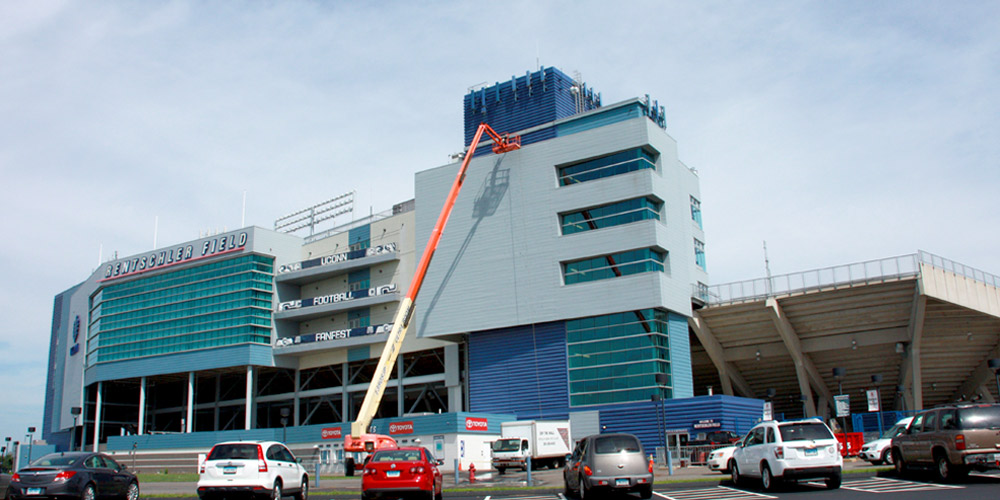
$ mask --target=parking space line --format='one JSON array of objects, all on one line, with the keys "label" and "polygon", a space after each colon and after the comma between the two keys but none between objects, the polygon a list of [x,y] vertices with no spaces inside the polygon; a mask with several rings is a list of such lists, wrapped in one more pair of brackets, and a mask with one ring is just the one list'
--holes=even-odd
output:
[{"label": "parking space line", "polygon": [[850,481],[842,483],[842,488],[854,491],[878,493],[887,493],[920,491],[928,491],[952,489],[963,489],[963,486],[924,483],[888,478],[872,477],[874,478]]},{"label": "parking space line", "polygon": [[685,490],[674,490],[666,492],[653,491],[654,495],[670,500],[747,500],[770,499],[777,499],[778,497],[722,486],[718,486],[714,488],[705,488]]}]

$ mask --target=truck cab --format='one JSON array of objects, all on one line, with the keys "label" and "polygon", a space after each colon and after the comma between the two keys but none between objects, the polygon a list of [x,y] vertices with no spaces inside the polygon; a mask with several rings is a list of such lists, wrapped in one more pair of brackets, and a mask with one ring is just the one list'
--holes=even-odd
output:
[{"label": "truck cab", "polygon": [[517,438],[503,438],[494,442],[491,449],[492,463],[493,468],[497,470],[499,474],[503,474],[507,468],[517,468],[525,471],[527,467],[527,458],[530,454],[529,445],[528,440]]}]

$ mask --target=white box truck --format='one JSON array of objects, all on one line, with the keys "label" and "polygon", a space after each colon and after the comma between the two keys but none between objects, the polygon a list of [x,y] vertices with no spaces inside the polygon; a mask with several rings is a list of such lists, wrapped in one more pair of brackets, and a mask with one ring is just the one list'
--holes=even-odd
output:
[{"label": "white box truck", "polygon": [[530,455],[533,469],[562,467],[565,463],[565,456],[571,453],[572,441],[569,420],[553,421],[529,420],[505,422],[501,423],[501,438],[493,443],[491,455],[492,466],[502,475],[509,468],[527,469],[527,459]]}]

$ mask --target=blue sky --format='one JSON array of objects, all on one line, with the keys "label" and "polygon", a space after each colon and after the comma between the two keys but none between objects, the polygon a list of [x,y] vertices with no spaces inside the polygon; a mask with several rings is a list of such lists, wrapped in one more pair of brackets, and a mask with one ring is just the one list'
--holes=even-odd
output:
[{"label": "blue sky", "polygon": [[921,249],[1000,275],[997,193],[1000,182],[1000,32],[995,29],[1000,7],[996,2],[737,2],[304,2],[78,2],[41,0],[0,3],[0,209],[5,237],[0,252],[1,303],[0,328],[0,435],[22,439],[27,425],[40,427],[53,296],[87,278],[102,256],[134,254],[152,247],[155,220],[159,245],[194,239],[202,232],[240,226],[243,192],[247,191],[246,223],[270,228],[276,217],[355,189],[358,212],[381,211],[413,196],[413,173],[450,162],[447,155],[462,150],[462,98],[471,85],[506,80],[542,64],[580,75],[610,103],[648,93],[666,107],[669,133],[678,141],[680,159],[700,174],[709,273],[714,284],[763,276],[762,242],[766,239],[772,273],[780,274],[910,253]]}]

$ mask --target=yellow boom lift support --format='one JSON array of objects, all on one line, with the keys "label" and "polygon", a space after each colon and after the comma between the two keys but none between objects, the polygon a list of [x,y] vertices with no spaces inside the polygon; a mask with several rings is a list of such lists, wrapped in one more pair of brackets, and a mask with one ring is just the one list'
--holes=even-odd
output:
[{"label": "yellow boom lift support", "polygon": [[393,321],[391,330],[356,420],[352,423],[350,435],[345,437],[345,451],[351,452],[372,451],[377,449],[396,447],[395,439],[385,435],[366,433],[381,402],[384,391],[392,373],[412,316],[415,301],[425,275],[464,181],[467,167],[475,153],[483,133],[488,134],[493,141],[493,153],[500,154],[519,149],[521,145],[519,136],[510,137],[498,134],[486,123],[481,122],[466,154],[417,267],[406,296],[400,304]]}]

